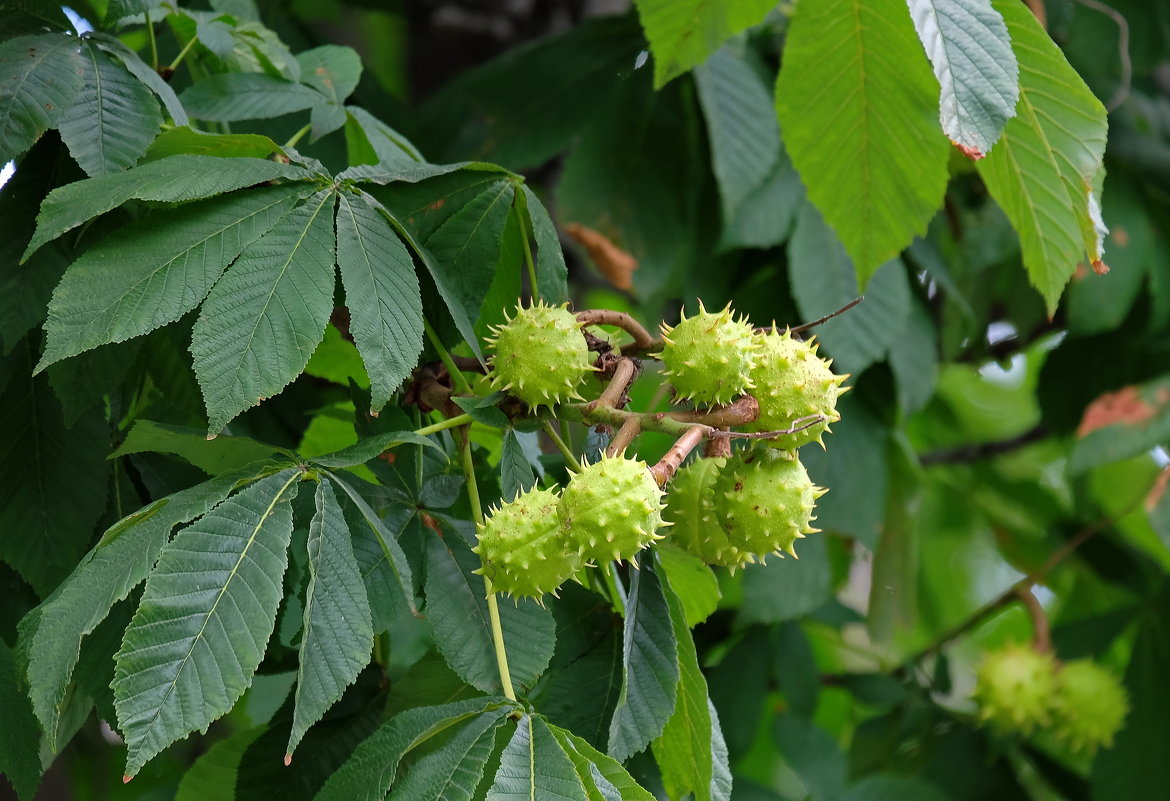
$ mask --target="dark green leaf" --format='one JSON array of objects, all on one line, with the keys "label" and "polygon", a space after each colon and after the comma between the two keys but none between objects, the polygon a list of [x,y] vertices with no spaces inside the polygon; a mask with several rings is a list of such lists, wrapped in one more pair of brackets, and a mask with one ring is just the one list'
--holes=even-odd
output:
[{"label": "dark green leaf", "polygon": [[776,628],[773,646],[774,654],[772,662],[773,673],[787,700],[789,709],[797,715],[811,719],[816,710],[819,694],[821,677],[808,639],[796,621],[788,620]]},{"label": "dark green leaf", "polygon": [[443,454],[441,446],[432,439],[409,432],[389,432],[362,439],[357,443],[340,451],[313,458],[314,463],[332,469],[340,469],[362,464],[399,445],[409,443],[429,447]]},{"label": "dark green leaf", "polygon": [[422,302],[412,259],[402,243],[376,209],[376,201],[363,194],[355,201],[346,194],[340,195],[337,213],[337,257],[350,315],[350,329],[371,380],[371,411],[380,410],[400,384],[410,375],[422,350],[423,328]]},{"label": "dark green leaf", "polygon": [[453,396],[452,401],[477,422],[491,427],[502,428],[509,426],[510,422],[506,415],[496,407],[503,398],[503,394],[499,391],[487,396]]},{"label": "dark green leaf", "polygon": [[519,720],[516,731],[503,752],[499,768],[487,796],[487,801],[531,801],[536,798],[545,801],[589,801],[585,789],[575,771],[573,764],[543,718],[531,715],[526,715]]},{"label": "dark green leaf", "polygon": [[60,117],[72,104],[83,84],[82,73],[84,66],[79,55],[76,37],[64,34],[37,34],[14,38],[0,44],[0,163],[13,159],[30,148],[44,132],[55,126]]},{"label": "dark green leaf", "polygon": [[[479,567],[479,560],[459,536],[440,537],[428,530],[427,535],[426,615],[434,635],[436,647],[453,670],[471,685],[488,692],[497,691],[500,686],[483,579],[471,572]],[[555,645],[555,623],[547,609],[528,598],[519,600],[500,600],[499,610],[512,681],[521,688],[531,688],[549,664]]]},{"label": "dark green leaf", "polygon": [[138,337],[175,320],[199,306],[234,258],[271,230],[306,192],[296,185],[266,188],[159,211],[116,232],[73,263],[54,292],[46,328],[47,342],[38,369],[102,345]]},{"label": "dark green leaf", "polygon": [[1170,376],[1164,376],[1143,385],[1124,388],[1097,401],[1097,415],[1092,415],[1093,406],[1086,415],[1087,426],[1083,424],[1069,458],[1068,469],[1071,474],[1082,473],[1094,467],[1132,457],[1170,440]]},{"label": "dark green leaf", "polygon": [[181,457],[210,475],[217,475],[241,468],[252,463],[269,459],[278,451],[287,452],[246,437],[221,436],[209,441],[199,429],[154,422],[147,420],[139,420],[117,449],[111,454],[111,458],[135,453],[150,452],[171,453]]},{"label": "dark green leaf", "polygon": [[182,93],[179,99],[192,116],[200,119],[219,122],[272,118],[299,111],[307,110],[322,102],[320,93],[309,87],[261,73],[224,73],[196,83]]},{"label": "dark green leaf", "polygon": [[114,23],[126,17],[137,15],[153,10],[163,4],[161,0],[109,0],[106,9],[105,20],[107,24]]},{"label": "dark green leaf", "polygon": [[536,476],[527,458],[514,430],[508,427],[504,433],[500,462],[501,479],[500,480],[501,490],[504,501],[511,502],[518,495],[531,489],[536,483]]},{"label": "dark green leaf", "polygon": [[59,132],[73,157],[88,175],[95,176],[118,172],[135,165],[158,132],[162,122],[157,100],[147,87],[113,60],[93,42],[87,39],[82,42],[83,85],[73,102],[58,121]]},{"label": "dark green leaf", "polygon": [[153,141],[142,158],[143,163],[182,154],[229,158],[241,157],[265,159],[270,155],[281,153],[283,149],[268,137],[256,134],[222,134],[200,131],[185,126],[166,130]]},{"label": "dark green leaf", "polygon": [[440,748],[425,755],[410,767],[403,778],[392,785],[387,801],[469,801],[483,777],[486,765],[493,752],[497,729],[503,721],[502,709],[482,713],[460,724],[453,734]]},{"label": "dark green leaf", "polygon": [[846,759],[835,739],[827,732],[810,721],[796,716],[784,715],[777,718],[773,727],[773,734],[781,755],[799,777],[813,799],[817,801],[835,801],[844,795],[848,778]]},{"label": "dark green leaf", "polygon": [[817,609],[831,598],[832,592],[826,538],[824,534],[812,534],[797,543],[798,559],[786,558],[771,558],[765,565],[750,565],[744,570],[743,583],[744,600],[740,608],[740,618],[747,623],[771,623],[798,618]]},{"label": "dark green leaf", "polygon": [[218,434],[238,413],[279,392],[301,373],[321,338],[333,308],[335,269],[333,217],[334,193],[321,191],[276,224],[267,234],[247,247],[210,292],[193,329],[191,352],[208,411],[210,434]]},{"label": "dark green leaf", "polygon": [[31,696],[36,714],[42,725],[50,748],[56,752],[63,744],[59,726],[74,668],[78,661],[82,640],[105,619],[114,603],[126,597],[135,586],[146,578],[174,527],[205,514],[224,499],[237,485],[254,479],[259,472],[254,470],[221,476],[157,501],[117,522],[105,532],[100,542],[80,562],[69,577],[36,609],[21,622],[21,648],[26,652],[29,675],[36,677]]},{"label": "dark green leaf", "polygon": [[776,106],[788,153],[801,176],[811,200],[839,236],[856,267],[857,283],[864,288],[873,274],[923,232],[941,204],[948,179],[946,139],[938,134],[936,87],[902,0],[803,0],[789,26],[776,92]]},{"label": "dark green leaf", "polygon": [[128,171],[72,183],[53,190],[42,204],[36,233],[25,252],[25,260],[42,245],[79,225],[132,199],[168,202],[182,202],[204,198],[279,179],[301,179],[310,175],[300,167],[262,159],[178,155],[149,163]]},{"label": "dark green leaf", "polygon": [[949,801],[950,796],[942,792],[934,785],[921,779],[907,776],[884,775],[868,776],[851,787],[841,797],[842,801]]},{"label": "dark green leaf", "polygon": [[296,59],[300,67],[301,83],[317,90],[334,106],[342,107],[346,98],[353,92],[359,82],[362,70],[361,60],[357,52],[351,48],[337,45],[323,45],[297,54]]},{"label": "dark green leaf", "polygon": [[652,801],[653,796],[636,782],[618,761],[594,748],[585,740],[566,730],[550,724],[550,729],[557,741],[576,769],[578,778],[586,789],[589,801]]},{"label": "dark green leaf", "polygon": [[320,481],[315,496],[316,512],[310,524],[307,546],[310,577],[305,595],[303,623],[293,725],[286,753],[291,756],[307,730],[339,699],[369,661],[374,638],[370,608],[361,573],[355,560],[346,521],[329,482]]},{"label": "dark green leaf", "polygon": [[547,303],[552,304],[561,302],[568,298],[567,279],[567,268],[556,227],[543,203],[528,186],[524,185],[516,197],[517,204],[521,205],[528,222],[527,226],[536,242],[535,266],[536,270],[537,295]]},{"label": "dark green leaf", "polygon": [[40,732],[15,662],[14,654],[6,643],[0,638],[0,706],[4,711],[4,726],[0,728],[0,773],[10,781],[20,799],[24,801],[31,801],[40,782],[42,771],[40,756]]},{"label": "dark green leaf", "polygon": [[425,160],[409,140],[362,108],[347,105],[348,120],[345,131],[350,166],[365,165],[376,165],[382,170],[396,166],[405,166]]},{"label": "dark green leaf", "polygon": [[635,4],[654,57],[655,88],[659,88],[674,78],[702,63],[728,39],[743,30],[762,21],[767,13],[776,5],[772,0],[740,0],[736,2],[713,2],[709,0],[636,0]]},{"label": "dark green leaf", "polygon": [[710,697],[723,720],[735,722],[727,730],[727,744],[731,759],[736,760],[747,753],[757,738],[760,720],[767,706],[765,699],[772,683],[773,667],[773,629],[753,625],[747,629],[741,638],[730,647],[718,664],[707,672]]},{"label": "dark green leaf", "polygon": [[890,366],[896,377],[899,406],[906,414],[911,414],[923,408],[933,395],[938,376],[938,335],[930,312],[925,303],[916,298],[912,298],[904,332],[890,347],[888,354]]},{"label": "dark green leaf", "polygon": [[219,505],[164,546],[116,658],[114,690],[120,730],[128,744],[126,775],[134,776],[146,762],[176,740],[205,727],[229,710],[251,682],[274,626],[292,528],[292,504],[300,471],[289,469],[259,481]]},{"label": "dark green leaf", "polygon": [[[348,482],[335,475],[330,474],[330,478],[343,489],[359,512],[368,529],[380,547],[385,562],[371,561],[356,553],[367,581],[376,576],[380,578],[382,570],[388,569],[394,577],[399,593],[391,593],[396,600],[401,599],[412,614],[418,614],[415,604],[413,576],[410,565],[397,540],[378,516]],[[379,592],[370,596],[376,598],[382,594]],[[385,587],[386,582],[380,582],[380,589]],[[358,540],[355,534],[355,545]]]},{"label": "dark green leaf", "polygon": [[236,797],[237,782],[246,752],[249,748],[267,729],[263,725],[238,731],[225,739],[218,741],[199,757],[183,775],[175,795],[175,801],[205,801],[210,798],[231,801]]},{"label": "dark green leaf", "polygon": [[[621,692],[609,728],[608,753],[623,763],[660,736],[675,710],[679,691],[680,633],[672,623],[671,613],[661,580],[652,561],[644,559],[642,569],[633,573],[626,605],[623,653],[623,679]],[[682,630],[689,643],[691,635],[684,622]]]},{"label": "dark green leaf", "polygon": [[129,72],[154,93],[163,103],[175,126],[188,126],[187,115],[174,91],[158,72],[145,63],[137,54],[118,39],[105,33],[95,32],[89,36],[103,50],[117,57]]},{"label": "dark green leaf", "polygon": [[74,358],[67,364],[55,364],[48,369],[49,383],[62,405],[63,419],[67,426],[72,426],[79,416],[112,393],[116,393],[127,374],[136,364],[142,342],[133,341],[99,348]]}]

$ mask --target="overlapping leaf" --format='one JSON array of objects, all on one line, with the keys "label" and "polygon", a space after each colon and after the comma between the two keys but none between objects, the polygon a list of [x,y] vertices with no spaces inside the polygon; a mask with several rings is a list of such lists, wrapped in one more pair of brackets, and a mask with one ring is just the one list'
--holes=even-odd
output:
[{"label": "overlapping leaf", "polygon": [[1003,209],[1019,235],[1024,264],[1032,284],[1041,292],[1050,314],[1054,312],[1063,289],[1080,261],[1101,259],[1098,229],[1094,221],[1092,192],[1099,190],[1107,129],[1106,111],[1028,10],[1009,0],[993,0],[995,8],[1003,15],[1016,50],[1020,55],[1020,98],[1016,116],[1005,126],[999,145],[976,165],[991,195]]},{"label": "overlapping leaf", "polygon": [[191,352],[208,411],[210,434],[217,434],[233,417],[265,398],[275,395],[301,373],[321,338],[333,308],[335,245],[333,226],[334,193],[323,190],[280,221],[267,234],[247,247],[209,294],[193,330]]},{"label": "overlapping leaf", "polygon": [[97,43],[98,47],[115,56],[129,72],[153,92],[162,102],[175,126],[186,126],[188,122],[187,115],[174,91],[158,72],[145,63],[138,55],[120,40],[106,33],[96,32],[90,35],[90,39]]},{"label": "overlapping leaf", "polygon": [[654,57],[655,88],[659,88],[672,79],[703,62],[730,37],[761,21],[775,5],[775,0],[636,0],[637,9]]},{"label": "overlapping leaf", "polygon": [[278,223],[308,191],[296,184],[262,188],[221,199],[211,199],[172,209],[161,210],[123,228],[86,253],[71,266],[54,292],[45,328],[48,341],[39,368],[98,346],[139,336],[175,320],[200,305],[230,262]]},{"label": "overlapping leaf", "polygon": [[125,170],[135,164],[158,132],[162,119],[154,94],[141,82],[113,60],[95,43],[87,39],[81,43],[82,86],[72,103],[58,121],[58,129],[72,156],[89,176],[97,176]]},{"label": "overlapping leaf", "polygon": [[558,743],[575,767],[578,777],[586,789],[589,801],[651,801],[654,797],[636,782],[619,762],[611,757],[596,750],[586,741],[567,730],[550,724],[549,727]]},{"label": "overlapping leaf", "polygon": [[30,148],[43,133],[53,127],[73,102],[83,84],[82,75],[84,66],[78,52],[77,38],[64,34],[36,34],[14,38],[0,44],[0,163],[13,159]]},{"label": "overlapping leaf", "polygon": [[412,765],[401,781],[396,781],[392,786],[387,801],[467,801],[472,797],[484,774],[485,767],[492,756],[497,730],[504,720],[499,711],[486,711],[461,724],[441,748],[425,755]]},{"label": "overlapping leaf", "polygon": [[1005,22],[989,0],[907,0],[915,26],[940,85],[939,113],[942,130],[952,141],[977,157],[986,155],[998,139],[1007,121],[1014,115],[1019,94],[1018,65]]},{"label": "overlapping leaf", "polygon": [[249,685],[265,651],[283,592],[283,580],[292,528],[292,502],[300,473],[292,468],[260,480],[230,498],[183,531],[163,549],[117,655],[113,690],[120,729],[128,745],[126,775],[134,776],[146,762],[176,740],[205,727],[228,711]]},{"label": "overlapping leaf", "polygon": [[501,761],[492,785],[487,794],[487,801],[531,801],[536,798],[545,801],[588,801],[585,788],[578,776],[571,761],[542,717],[527,715],[519,720],[516,731],[501,755]]},{"label": "overlapping leaf", "polygon": [[801,0],[789,29],[782,66],[776,87],[776,106],[787,149],[812,201],[837,233],[855,264],[859,283],[863,288],[875,271],[921,234],[941,204],[948,177],[946,139],[938,134],[936,87],[902,0]]},{"label": "overlapping leaf", "polygon": [[200,119],[222,122],[270,118],[308,109],[322,102],[322,94],[307,86],[260,73],[224,73],[196,83],[181,94],[180,100],[191,115]]},{"label": "overlapping leaf", "polygon": [[543,203],[528,186],[524,185],[521,192],[516,195],[517,203],[523,203],[523,212],[537,247],[535,266],[536,272],[537,294],[546,302],[551,304],[565,301],[568,297],[567,280],[567,268],[556,227]]}]

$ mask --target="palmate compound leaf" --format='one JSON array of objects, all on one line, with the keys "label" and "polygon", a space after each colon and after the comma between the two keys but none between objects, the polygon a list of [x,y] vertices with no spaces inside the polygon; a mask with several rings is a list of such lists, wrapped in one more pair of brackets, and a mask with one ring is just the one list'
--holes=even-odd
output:
[{"label": "palmate compound leaf", "polygon": [[116,657],[113,691],[120,730],[128,745],[126,776],[133,777],[146,762],[173,742],[207,726],[228,711],[248,687],[264,653],[283,593],[283,580],[292,528],[292,502],[301,472],[289,468],[256,482],[223,502],[164,546]]},{"label": "palmate compound leaf", "polygon": [[359,745],[341,768],[331,775],[316,797],[317,801],[330,801],[344,798],[353,801],[382,801],[394,782],[403,757],[435,737],[446,733],[453,727],[467,724],[485,715],[499,720],[511,711],[511,703],[500,697],[482,696],[435,706],[414,707],[393,717]]},{"label": "palmate compound leaf", "polygon": [[113,524],[61,585],[19,624],[20,647],[30,678],[30,696],[50,749],[56,753],[64,744],[60,739],[60,720],[83,639],[105,619],[113,605],[127,596],[148,575],[173,528],[207,513],[238,486],[258,478],[264,469],[254,467],[226,474],[161,499]]},{"label": "palmate compound leaf", "polygon": [[321,339],[333,308],[335,244],[332,215],[337,196],[327,189],[316,194],[276,224],[267,234],[246,248],[211,291],[194,326],[191,347],[195,373],[202,389],[209,417],[209,435],[218,434],[237,414],[282,390],[301,373]]},{"label": "palmate compound leaf", "polygon": [[371,381],[371,410],[380,410],[388,402],[391,395],[414,368],[423,345],[423,315],[421,295],[411,256],[397,235],[377,210],[375,201],[363,192],[355,198],[343,193],[339,198],[336,221],[338,263],[350,316],[350,329]]},{"label": "palmate compound leaf", "polygon": [[1063,288],[1087,253],[1091,262],[1102,258],[1100,236],[1094,217],[1108,127],[1105,110],[1029,10],[1010,0],[993,0],[994,7],[1003,15],[1020,61],[1020,97],[1016,115],[1005,127],[1000,141],[988,157],[976,165],[992,197],[1001,206],[1019,235],[1024,264],[1033,285],[1041,292],[1050,314],[1054,313]]},{"label": "palmate compound leaf", "polygon": [[339,699],[369,661],[374,637],[369,603],[359,567],[355,559],[345,518],[330,483],[323,480],[318,484],[315,496],[316,512],[310,524],[307,545],[310,577],[305,596],[302,634],[293,723],[286,754],[291,755],[308,729]]},{"label": "palmate compound leaf", "polygon": [[576,771],[573,763],[543,717],[525,714],[518,722],[517,728],[502,754],[500,764],[487,795],[487,801],[532,801],[537,798],[546,801],[589,801],[585,786]]},{"label": "palmate compound leaf", "polygon": [[497,730],[504,721],[503,709],[481,713],[461,724],[441,747],[419,758],[402,778],[393,784],[387,801],[470,801],[483,777],[485,769],[493,754]]},{"label": "palmate compound leaf", "polygon": [[86,38],[81,43],[81,61],[83,65],[83,85],[73,102],[58,121],[58,129],[72,156],[88,175],[97,176],[125,170],[135,164],[159,131],[162,119],[156,97],[144,84],[113,60],[94,42]]},{"label": "palmate compound leaf", "polygon": [[118,58],[127,70],[152,91],[163,103],[175,126],[188,126],[188,121],[186,113],[170,85],[152,68],[141,59],[138,54],[117,38],[106,33],[97,32],[90,34],[90,39],[96,42],[99,47]]},{"label": "palmate compound leaf", "polygon": [[588,742],[565,729],[549,724],[550,730],[573,765],[590,801],[652,801],[653,795],[637,784],[620,762],[596,750]]},{"label": "palmate compound leaf", "polygon": [[940,121],[944,133],[956,144],[979,158],[987,154],[998,139],[1007,121],[1014,115],[1019,94],[1018,65],[1003,17],[993,8],[990,0],[907,0],[915,26],[940,85]]},{"label": "palmate compound leaf", "polygon": [[29,149],[44,132],[55,126],[61,115],[71,104],[82,86],[82,65],[76,37],[63,34],[38,34],[13,38],[0,44],[0,163],[7,162]]},{"label": "palmate compound leaf", "polygon": [[175,155],[127,171],[76,182],[54,189],[43,201],[37,220],[37,229],[22,258],[26,260],[43,244],[89,220],[115,208],[132,199],[165,202],[182,202],[214,196],[246,187],[282,179],[293,180],[308,178],[311,174],[301,167],[258,158],[223,158],[195,155]]},{"label": "palmate compound leaf", "polygon": [[948,178],[948,145],[940,134],[937,113],[937,85],[923,56],[903,0],[801,0],[791,24],[776,88],[776,106],[785,145],[813,203],[837,233],[854,263],[862,289],[876,270],[922,233],[942,202]]},{"label": "palmate compound leaf", "polygon": [[158,211],[117,231],[73,263],[53,293],[45,327],[47,342],[38,369],[98,346],[137,337],[176,320],[199,305],[234,258],[273,227],[309,191],[306,186],[295,184],[263,188]]}]

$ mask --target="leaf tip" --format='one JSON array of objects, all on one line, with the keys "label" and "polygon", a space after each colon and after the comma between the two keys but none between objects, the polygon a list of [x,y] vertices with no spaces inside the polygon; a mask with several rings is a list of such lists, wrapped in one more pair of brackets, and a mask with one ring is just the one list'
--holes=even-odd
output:
[{"label": "leaf tip", "polygon": [[124,774],[122,778],[123,783],[126,784],[130,782],[133,778],[133,776],[129,774]]},{"label": "leaf tip", "polygon": [[973,161],[977,161],[981,159],[985,158],[986,154],[976,147],[951,140],[953,146],[963,155]]},{"label": "leaf tip", "polygon": [[1099,258],[1092,260],[1091,265],[1094,271],[1098,275],[1107,275],[1110,271],[1110,267]]},{"label": "leaf tip", "polygon": [[286,753],[283,758],[283,763],[286,767],[291,765],[292,759],[292,753]]}]

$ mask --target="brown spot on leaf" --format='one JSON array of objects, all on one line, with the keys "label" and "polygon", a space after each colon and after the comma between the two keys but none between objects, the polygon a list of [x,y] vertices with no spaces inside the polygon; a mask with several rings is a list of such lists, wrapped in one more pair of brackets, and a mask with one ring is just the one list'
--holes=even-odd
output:
[{"label": "brown spot on leaf", "polygon": [[396,460],[396,455],[391,452],[385,452],[380,454],[377,458],[386,462],[389,464],[394,464]]},{"label": "brown spot on leaf", "polygon": [[1102,395],[1087,407],[1077,431],[1078,437],[1083,437],[1092,432],[1105,427],[1116,424],[1137,425],[1146,423],[1159,411],[1145,401],[1134,386],[1127,386],[1118,391]]},{"label": "brown spot on leaf", "polygon": [[440,198],[427,206],[428,211],[435,211],[439,210],[444,206],[446,202],[446,198]]},{"label": "brown spot on leaf", "polygon": [[952,143],[959,152],[966,157],[974,161],[980,160],[985,157],[984,153],[976,147],[959,143],[952,140]]},{"label": "brown spot on leaf", "polygon": [[427,513],[420,511],[419,514],[421,523],[425,526],[441,536],[443,532],[440,525],[436,519]]},{"label": "brown spot on leaf", "polygon": [[1116,226],[1110,233],[1110,239],[1112,244],[1118,247],[1123,248],[1128,246],[1130,239],[1127,229],[1121,226]]},{"label": "brown spot on leaf", "polygon": [[1161,501],[1170,483],[1170,465],[1159,473],[1145,500],[1144,505],[1147,512],[1152,512],[1158,505]]},{"label": "brown spot on leaf", "polygon": [[45,109],[52,111],[54,107],[52,103],[45,103]]},{"label": "brown spot on leaf", "polygon": [[601,273],[618,289],[627,290],[632,289],[632,275],[638,264],[637,260],[628,252],[620,248],[609,238],[600,232],[575,223],[569,223],[565,230],[569,237],[584,247]]}]

